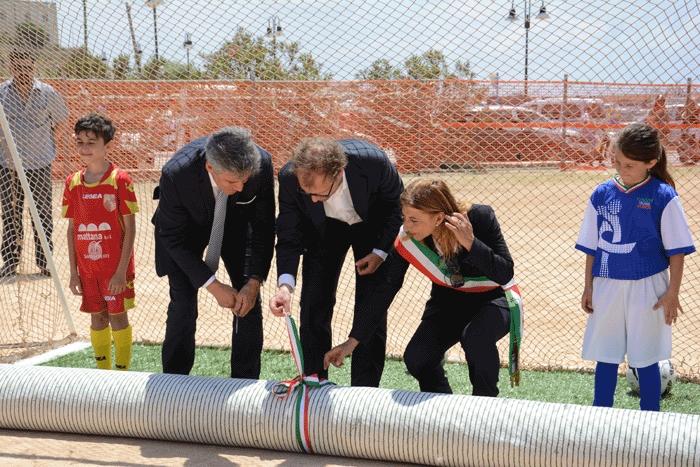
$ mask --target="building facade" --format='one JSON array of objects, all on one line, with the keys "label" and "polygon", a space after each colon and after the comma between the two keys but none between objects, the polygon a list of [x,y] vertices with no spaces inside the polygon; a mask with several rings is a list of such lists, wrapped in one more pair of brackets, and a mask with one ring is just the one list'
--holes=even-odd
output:
[{"label": "building facade", "polygon": [[15,35],[16,29],[19,24],[30,22],[39,26],[47,32],[50,44],[58,45],[57,10],[56,3],[48,1],[14,0],[0,0],[0,37],[11,37]]}]

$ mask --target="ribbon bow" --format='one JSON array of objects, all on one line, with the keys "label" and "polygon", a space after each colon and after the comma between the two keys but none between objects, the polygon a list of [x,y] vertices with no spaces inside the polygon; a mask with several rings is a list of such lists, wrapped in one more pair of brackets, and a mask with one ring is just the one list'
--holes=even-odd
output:
[{"label": "ribbon bow", "polygon": [[324,378],[319,378],[318,374],[304,375],[303,353],[296,323],[290,315],[285,317],[290,342],[292,358],[299,374],[294,378],[278,382],[272,387],[271,391],[274,396],[283,400],[294,394],[296,398],[295,403],[295,432],[298,444],[305,453],[313,453],[310,440],[309,427],[309,390],[335,384]]}]

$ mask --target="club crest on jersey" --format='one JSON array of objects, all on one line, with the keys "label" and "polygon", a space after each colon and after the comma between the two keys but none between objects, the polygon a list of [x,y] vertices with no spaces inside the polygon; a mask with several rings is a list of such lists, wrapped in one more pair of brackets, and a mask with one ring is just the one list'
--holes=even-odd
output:
[{"label": "club crest on jersey", "polygon": [[652,207],[652,198],[637,198],[638,203],[636,207],[643,209],[651,209]]},{"label": "club crest on jersey", "polygon": [[116,210],[117,206],[116,200],[116,196],[113,194],[104,194],[103,199],[103,204],[105,208],[108,212],[112,212]]},{"label": "club crest on jersey", "polygon": [[102,257],[102,248],[99,241],[91,241],[88,248],[87,258],[94,261],[100,260]]}]

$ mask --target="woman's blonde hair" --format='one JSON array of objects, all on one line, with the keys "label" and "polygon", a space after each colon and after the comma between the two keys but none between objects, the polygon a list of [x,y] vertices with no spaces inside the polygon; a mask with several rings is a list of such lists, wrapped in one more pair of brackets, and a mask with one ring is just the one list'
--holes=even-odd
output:
[{"label": "woman's blonde hair", "polygon": [[[408,206],[430,214],[442,213],[446,215],[451,215],[456,212],[466,213],[470,207],[456,200],[445,182],[436,178],[420,178],[414,180],[407,185],[400,198],[402,206]],[[433,235],[434,242],[445,258],[451,258],[460,250],[461,246],[452,232],[445,225],[445,221],[435,228]]]}]

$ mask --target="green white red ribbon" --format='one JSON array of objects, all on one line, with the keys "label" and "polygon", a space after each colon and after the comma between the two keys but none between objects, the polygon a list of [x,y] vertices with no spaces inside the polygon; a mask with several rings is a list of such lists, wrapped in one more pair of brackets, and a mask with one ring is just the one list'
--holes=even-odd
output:
[{"label": "green white red ribbon", "polygon": [[294,393],[296,398],[294,403],[295,418],[294,422],[296,439],[300,448],[307,453],[313,453],[310,437],[309,424],[309,395],[311,389],[334,384],[327,380],[319,378],[317,374],[305,375],[303,371],[304,367],[304,358],[298,330],[294,319],[288,314],[285,318],[291,349],[291,355],[297,369],[298,374],[295,378],[276,383],[272,389],[273,394],[280,399],[285,399]]},{"label": "green white red ribbon", "polygon": [[464,284],[459,287],[452,287],[449,272],[442,258],[437,253],[421,242],[417,241],[405,233],[402,226],[394,244],[395,248],[400,255],[420,271],[434,283],[443,286],[452,288],[465,293],[479,293],[495,289],[499,287],[503,288],[510,312],[510,325],[509,370],[511,386],[518,386],[520,382],[520,367],[519,360],[520,350],[523,334],[523,304],[521,292],[513,279],[503,286],[483,276],[475,277],[463,277]]}]

